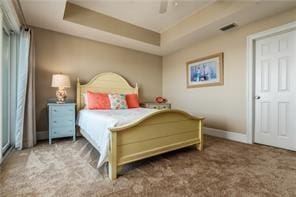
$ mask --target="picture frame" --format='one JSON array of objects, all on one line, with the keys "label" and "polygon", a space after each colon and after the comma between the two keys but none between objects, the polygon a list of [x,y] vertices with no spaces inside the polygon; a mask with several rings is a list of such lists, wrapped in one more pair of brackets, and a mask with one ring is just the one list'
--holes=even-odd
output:
[{"label": "picture frame", "polygon": [[224,85],[224,55],[222,51],[221,53],[219,53],[208,56],[190,61],[186,63],[186,72],[187,88],[195,88],[202,87],[215,86]]}]

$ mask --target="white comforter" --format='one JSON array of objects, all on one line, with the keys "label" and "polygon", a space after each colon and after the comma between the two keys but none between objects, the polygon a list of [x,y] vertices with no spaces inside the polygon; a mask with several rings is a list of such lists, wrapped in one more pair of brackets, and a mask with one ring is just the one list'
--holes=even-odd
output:
[{"label": "white comforter", "polygon": [[88,110],[84,109],[79,111],[78,115],[77,124],[81,127],[91,140],[95,147],[100,153],[100,156],[97,167],[101,167],[104,163],[108,161],[108,153],[110,132],[109,129],[110,128],[123,125],[134,121],[148,114],[156,111],[155,109],[139,108],[133,108],[135,109],[112,110]]}]

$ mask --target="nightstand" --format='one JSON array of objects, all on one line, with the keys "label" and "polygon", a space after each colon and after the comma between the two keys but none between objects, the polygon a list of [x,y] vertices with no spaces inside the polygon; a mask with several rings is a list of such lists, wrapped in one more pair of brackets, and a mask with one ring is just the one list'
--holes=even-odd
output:
[{"label": "nightstand", "polygon": [[76,139],[75,124],[75,103],[68,103],[62,104],[52,103],[48,103],[49,123],[49,144],[53,143],[52,142],[52,139],[56,138],[69,137],[73,137],[73,141],[77,140]]},{"label": "nightstand", "polygon": [[171,104],[169,103],[159,103],[148,102],[144,103],[141,103],[141,107],[155,109],[171,109]]}]

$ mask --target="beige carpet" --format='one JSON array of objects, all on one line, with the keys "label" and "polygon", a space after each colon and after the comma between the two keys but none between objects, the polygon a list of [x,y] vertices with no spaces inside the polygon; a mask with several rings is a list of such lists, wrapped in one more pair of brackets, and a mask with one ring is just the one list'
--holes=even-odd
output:
[{"label": "beige carpet", "polygon": [[204,152],[199,152],[191,147],[141,161],[125,167],[123,174],[117,180],[112,182],[100,174],[95,167],[98,155],[87,141],[81,138],[73,144],[69,139],[56,141],[53,145],[49,145],[45,142],[39,143],[35,148],[13,152],[0,168],[0,196],[80,196],[198,196],[269,196],[296,196],[296,153],[288,151],[260,145],[248,145],[210,137],[206,137],[206,146]]}]

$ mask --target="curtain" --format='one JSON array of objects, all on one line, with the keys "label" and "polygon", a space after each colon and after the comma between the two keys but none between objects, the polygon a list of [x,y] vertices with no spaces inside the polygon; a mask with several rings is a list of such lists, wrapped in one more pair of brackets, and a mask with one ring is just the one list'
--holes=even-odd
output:
[{"label": "curtain", "polygon": [[33,147],[36,143],[36,126],[35,105],[35,51],[33,35],[33,31],[31,30],[30,30],[30,47],[29,58],[28,73],[27,90],[26,97],[24,121],[23,142],[23,146],[26,147]]},{"label": "curtain", "polygon": [[18,64],[17,71],[17,89],[16,112],[16,118],[15,141],[15,146],[17,149],[21,149],[24,147],[31,147],[36,144],[35,103],[35,52],[32,38],[33,34],[31,30],[22,29],[19,36]]}]

